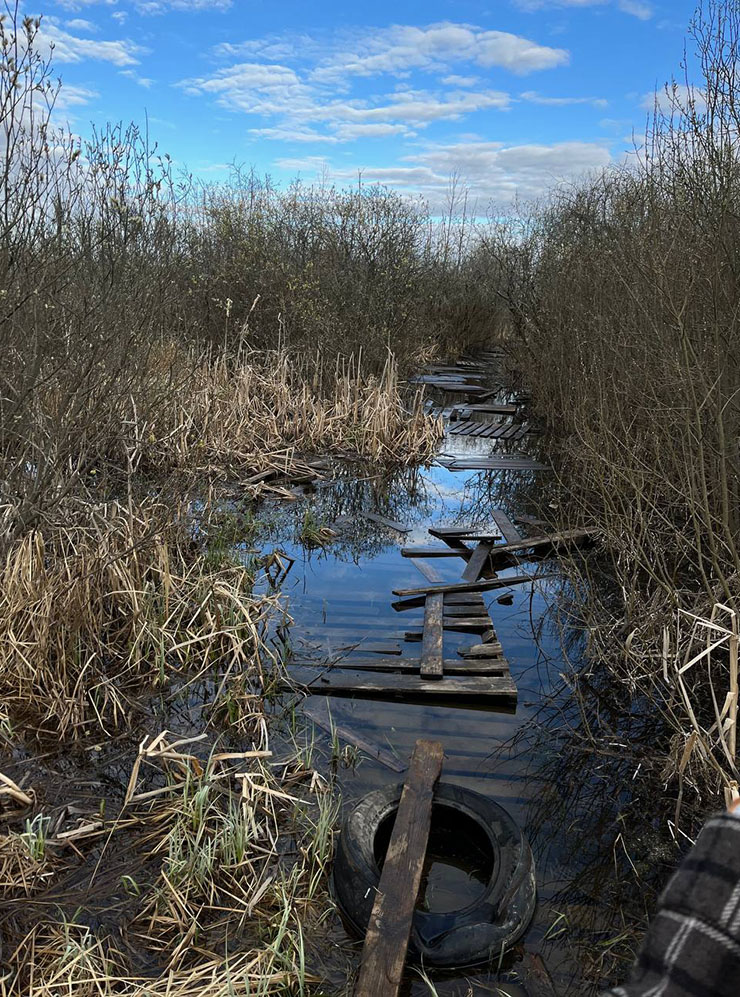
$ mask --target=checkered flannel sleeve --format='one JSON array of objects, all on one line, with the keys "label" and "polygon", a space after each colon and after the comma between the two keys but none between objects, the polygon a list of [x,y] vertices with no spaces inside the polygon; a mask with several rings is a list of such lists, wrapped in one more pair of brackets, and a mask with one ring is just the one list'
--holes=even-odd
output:
[{"label": "checkered flannel sleeve", "polygon": [[716,816],[707,822],[695,844],[669,882],[660,899],[658,910],[651,924],[629,982],[609,992],[603,997],[738,997],[740,993],[740,814]]}]

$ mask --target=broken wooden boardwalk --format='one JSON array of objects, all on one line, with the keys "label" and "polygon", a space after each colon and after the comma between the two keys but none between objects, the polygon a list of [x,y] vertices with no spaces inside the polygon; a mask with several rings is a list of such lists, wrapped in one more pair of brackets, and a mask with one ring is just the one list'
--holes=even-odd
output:
[{"label": "broken wooden boardwalk", "polygon": [[[405,643],[421,643],[421,657],[415,658],[401,654],[397,657],[382,657],[378,645],[377,656],[357,657],[365,648],[361,640],[349,651],[349,655],[331,663],[299,658],[288,662],[282,684],[288,688],[298,686],[318,695],[345,695],[386,699],[396,697],[415,700],[442,699],[469,699],[513,703],[516,699],[516,687],[496,636],[490,615],[479,591],[449,592],[450,587],[443,586],[423,596],[418,604],[424,608],[424,622],[422,630],[405,632]],[[444,631],[477,635],[479,640],[456,659],[444,659]]]}]

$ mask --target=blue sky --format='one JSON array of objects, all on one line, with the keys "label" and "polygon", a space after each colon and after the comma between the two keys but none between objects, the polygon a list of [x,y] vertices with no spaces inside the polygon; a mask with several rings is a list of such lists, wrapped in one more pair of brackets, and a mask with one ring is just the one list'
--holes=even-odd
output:
[{"label": "blue sky", "polygon": [[251,166],[281,182],[298,175],[308,181],[324,176],[341,183],[379,181],[426,197],[436,211],[446,199],[451,175],[458,175],[481,207],[539,196],[557,182],[623,157],[635,130],[644,131],[650,93],[679,70],[686,30],[695,0],[493,0],[487,4],[460,0],[378,0],[370,4],[277,0],[43,0],[40,6],[25,0],[24,11],[43,15],[43,44],[54,43],[54,65],[64,83],[60,110],[75,131],[85,136],[93,122],[149,119],[150,134],[177,163],[204,179],[224,179],[232,161]]}]

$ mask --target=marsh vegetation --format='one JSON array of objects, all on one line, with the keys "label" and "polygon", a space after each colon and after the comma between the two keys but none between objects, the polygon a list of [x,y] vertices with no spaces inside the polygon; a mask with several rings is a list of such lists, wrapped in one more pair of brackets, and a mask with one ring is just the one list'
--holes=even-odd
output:
[{"label": "marsh vegetation", "polygon": [[[598,548],[569,562],[556,606],[568,678],[562,708],[541,720],[575,773],[586,751],[602,765],[601,786],[631,786],[603,852],[625,846],[611,872],[592,854],[609,897],[638,868],[634,891],[576,939],[598,982],[621,978],[648,910],[639,887],[659,888],[647,866],[655,855],[668,868],[706,814],[736,790],[740,555],[740,231],[739,84],[740,10],[731,0],[703,0],[690,32],[704,79],[660,93],[646,139],[628,163],[552,195],[545,205],[507,220],[496,210],[488,223],[458,215],[453,196],[448,219],[430,219],[424,207],[380,187],[276,186],[239,168],[228,184],[205,186],[180,174],[137,126],[108,126],[84,141],[60,128],[52,64],[34,45],[38,26],[9,4],[0,26],[0,741],[0,992],[5,997],[170,994],[174,997],[323,992],[308,957],[334,923],[326,878],[338,808],[336,789],[294,727],[271,756],[271,676],[283,663],[268,635],[285,613],[270,557],[254,545],[265,495],[291,501],[293,487],[327,471],[326,458],[357,458],[365,469],[410,468],[386,512],[416,491],[415,467],[436,454],[443,428],[404,378],[422,361],[495,342],[507,348],[509,376],[531,392],[530,413],[548,430],[538,445],[558,476],[533,496],[529,479],[499,475],[495,487],[556,526],[596,528]],[[303,510],[294,535],[308,549],[331,543],[336,491]],[[584,813],[595,782],[574,777],[567,805]],[[660,834],[638,817],[654,798]],[[465,515],[486,503],[477,491],[460,502]],[[381,543],[358,533],[353,557]],[[569,816],[551,807],[552,836]],[[615,737],[631,749],[614,758]]]}]

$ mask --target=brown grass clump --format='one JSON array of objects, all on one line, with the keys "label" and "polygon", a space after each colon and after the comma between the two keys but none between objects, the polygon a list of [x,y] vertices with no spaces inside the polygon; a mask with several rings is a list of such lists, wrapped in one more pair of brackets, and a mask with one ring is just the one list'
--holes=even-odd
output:
[{"label": "brown grass clump", "polygon": [[[79,854],[89,849],[89,841],[104,842],[103,851],[120,848],[120,839],[133,833],[149,858],[109,887],[116,898],[94,897],[103,908],[125,896],[127,913],[115,938],[89,926],[83,895],[55,897],[53,884],[43,893],[44,906],[55,905],[60,911],[53,921],[7,901],[5,922],[17,935],[8,949],[0,985],[1,997],[47,997],[64,994],[74,997],[154,995],[158,997],[231,997],[235,995],[305,993],[312,979],[306,969],[305,929],[318,933],[330,907],[326,883],[338,806],[323,780],[296,757],[273,769],[268,749],[212,753],[204,758],[194,754],[203,738],[174,739],[165,732],[144,742],[133,769],[123,810],[101,829],[74,840]],[[146,976],[131,968],[144,962],[149,966]],[[67,914],[64,901],[76,909]]]},{"label": "brown grass clump", "polygon": [[159,423],[138,428],[137,437],[151,441],[147,457],[156,463],[189,468],[201,473],[211,468],[227,469],[231,473],[260,472],[273,467],[289,474],[302,472],[299,458],[317,454],[338,454],[375,461],[406,464],[431,458],[442,435],[440,421],[425,414],[419,392],[405,401],[394,358],[390,355],[379,375],[363,372],[361,358],[337,359],[334,369],[327,373],[319,363],[298,362],[283,351],[265,353],[247,349],[233,362],[208,356],[196,365],[188,390],[170,401]]},{"label": "brown grass clump", "polygon": [[46,535],[34,530],[8,551],[0,568],[0,694],[12,719],[16,715],[22,728],[52,731],[60,738],[81,734],[93,726],[107,733],[128,721],[131,710],[130,696],[136,688],[163,685],[180,673],[191,676],[226,663],[232,671],[249,673],[260,687],[263,664],[269,659],[260,635],[275,600],[251,597],[252,577],[241,564],[210,564],[206,553],[195,543],[186,510],[163,509],[147,502],[127,509],[115,503],[84,508],[84,523]]}]

